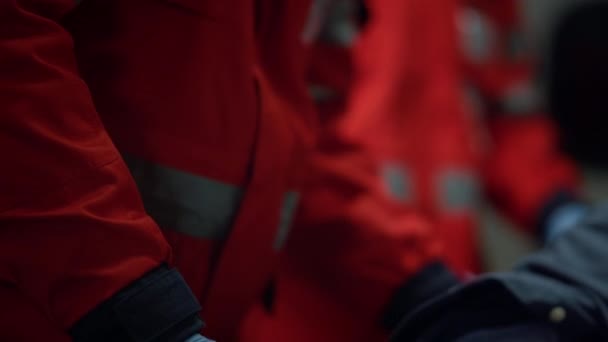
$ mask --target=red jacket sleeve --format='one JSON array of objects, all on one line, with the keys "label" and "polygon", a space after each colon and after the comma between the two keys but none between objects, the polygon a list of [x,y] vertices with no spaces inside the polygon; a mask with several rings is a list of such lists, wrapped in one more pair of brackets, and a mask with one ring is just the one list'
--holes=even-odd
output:
[{"label": "red jacket sleeve", "polygon": [[520,116],[505,116],[495,117],[490,124],[490,133],[492,140],[492,147],[485,162],[484,172],[486,183],[490,196],[494,198],[501,209],[518,224],[529,229],[535,228],[543,208],[555,196],[561,191],[576,192],[579,184],[579,178],[578,171],[573,161],[567,158],[559,149],[559,143],[556,130],[549,118],[539,115]]},{"label": "red jacket sleeve", "polygon": [[78,75],[70,34],[64,30],[58,21],[74,7],[74,0],[7,0],[0,3],[0,154],[2,159],[0,173],[0,282],[17,288],[46,315],[66,329],[88,311],[126,285],[169,258],[170,250],[153,221],[145,214],[134,185],[127,170],[100,123],[85,84]]},{"label": "red jacket sleeve", "polygon": [[362,148],[352,145],[330,143],[314,153],[301,197],[299,210],[288,249],[291,258],[326,289],[330,290],[338,300],[359,314],[376,321],[399,287],[439,255],[440,249],[432,235],[430,228],[419,216],[388,198],[379,177],[374,170],[373,160]]},{"label": "red jacket sleeve", "polygon": [[534,84],[534,62],[532,56],[524,49],[525,45],[519,46],[514,39],[521,30],[521,7],[519,1],[500,1],[473,0],[470,3],[481,11],[497,30],[493,38],[491,54],[482,62],[467,62],[465,66],[468,78],[479,89],[486,105],[487,119],[489,130],[489,142],[485,160],[484,174],[487,190],[500,209],[521,227],[532,229],[538,227],[544,209],[559,193],[566,192],[574,193],[579,186],[578,171],[574,163],[560,151],[558,134],[549,117],[542,114],[542,99]]}]

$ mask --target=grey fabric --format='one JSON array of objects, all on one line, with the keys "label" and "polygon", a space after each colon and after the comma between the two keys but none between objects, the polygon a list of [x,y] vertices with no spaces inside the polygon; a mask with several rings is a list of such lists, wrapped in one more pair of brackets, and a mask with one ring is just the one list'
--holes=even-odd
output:
[{"label": "grey fabric", "polygon": [[[162,228],[174,230],[193,237],[212,239],[225,239],[230,233],[233,222],[240,206],[244,190],[236,186],[173,168],[126,155],[125,160],[137,185],[147,212]],[[285,193],[276,236],[273,246],[275,250],[280,250],[287,239],[298,202],[299,196],[297,192],[292,191]]]},{"label": "grey fabric", "polygon": [[299,194],[296,192],[287,192],[285,196],[282,209],[280,214],[279,225],[276,237],[273,246],[276,251],[281,250],[285,243],[289,234],[292,224],[292,220],[298,205],[299,198]]},{"label": "grey fabric", "polygon": [[243,190],[235,186],[198,175],[155,163],[131,156],[126,156],[125,160],[139,189],[147,212],[161,227],[178,231],[187,235],[200,238],[223,239],[228,235],[243,195]]},{"label": "grey fabric", "polygon": [[437,190],[439,194],[438,198],[440,202],[441,208],[448,212],[453,212],[470,211],[474,209],[478,206],[480,194],[480,186],[475,174],[470,170],[459,168],[454,168],[450,169],[446,169],[437,176]]},{"label": "grey fabric", "polygon": [[400,201],[409,201],[413,200],[413,185],[410,174],[406,168],[402,167],[395,163],[386,162],[382,167],[382,177],[389,194],[394,198]]}]

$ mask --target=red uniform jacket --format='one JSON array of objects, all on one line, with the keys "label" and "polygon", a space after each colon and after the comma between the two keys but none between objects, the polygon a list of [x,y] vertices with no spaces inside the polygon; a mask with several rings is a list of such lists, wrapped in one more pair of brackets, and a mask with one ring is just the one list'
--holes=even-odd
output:
[{"label": "red uniform jacket", "polygon": [[[318,85],[323,110],[334,112],[349,98],[349,111],[343,126],[350,135],[366,137],[368,145],[374,149],[374,155],[384,161],[384,176],[387,181],[387,190],[396,198],[424,213],[432,222],[437,235],[446,242],[445,257],[451,266],[460,273],[479,271],[481,262],[477,242],[477,215],[480,196],[487,195],[515,222],[529,230],[535,229],[542,209],[557,192],[577,190],[577,168],[558,150],[558,138],[550,121],[537,108],[522,115],[505,113],[509,110],[523,111],[517,100],[510,104],[502,98],[518,97],[519,87],[531,83],[531,60],[524,55],[514,61],[508,58],[505,48],[510,36],[505,28],[492,44],[487,59],[481,62],[467,60],[463,69],[456,19],[462,2],[449,0],[434,2],[412,0],[393,3],[369,0],[370,20],[353,49],[318,43],[314,60],[315,81]],[[495,17],[498,27],[514,27],[518,16],[513,2],[476,1],[474,5]],[[478,90],[481,97],[480,113],[474,113],[474,102],[465,100],[465,81]],[[357,72],[349,71],[349,57],[354,60]]]},{"label": "red uniform jacket", "polygon": [[[255,71],[254,13],[252,2],[244,0],[214,1],[163,0],[159,1],[88,0],[76,5],[74,0],[10,0],[0,4],[0,102],[1,122],[0,147],[3,157],[0,185],[0,280],[1,322],[0,340],[36,340],[59,341],[67,339],[64,331],[85,313],[154,266],[172,259],[201,302],[208,325],[207,336],[225,340],[233,336],[247,307],[257,298],[274,266],[276,256],[286,236],[292,199],[287,177],[296,137],[282,112],[274,110],[274,102]],[[172,258],[169,245],[142,205],[135,184],[139,186],[146,210],[160,225],[173,250]]]},{"label": "red uniform jacket", "polygon": [[[287,2],[271,0],[264,1],[259,16],[262,20],[259,27],[262,64],[276,89],[280,89],[281,99],[287,102],[289,113],[302,121],[321,125],[316,131],[315,145],[299,156],[303,161],[303,171],[298,179],[301,183],[300,204],[295,218],[293,230],[286,247],[280,270],[274,284],[275,297],[270,308],[260,305],[253,310],[241,335],[244,341],[266,341],[270,340],[303,341],[369,340],[385,337],[387,332],[380,324],[383,315],[398,288],[419,270],[437,257],[439,249],[428,225],[415,213],[386,194],[380,173],[378,159],[373,153],[364,136],[347,136],[338,120],[310,117],[312,101],[307,92],[305,78],[311,62],[306,57],[310,50],[302,41],[302,32],[307,32],[306,17],[309,1]],[[348,112],[337,117],[349,116]]]}]

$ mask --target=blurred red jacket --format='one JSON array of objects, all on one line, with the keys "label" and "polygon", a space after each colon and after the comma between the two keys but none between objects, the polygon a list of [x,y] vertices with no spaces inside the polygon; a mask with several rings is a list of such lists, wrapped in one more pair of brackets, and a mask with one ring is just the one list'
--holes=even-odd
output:
[{"label": "blurred red jacket", "polygon": [[300,201],[291,235],[286,246],[278,275],[268,292],[269,296],[252,311],[241,333],[242,341],[356,341],[384,339],[388,331],[381,325],[395,297],[418,273],[438,258],[440,247],[429,226],[418,214],[392,198],[386,193],[380,172],[379,158],[369,146],[365,135],[347,136],[342,126],[342,117],[348,117],[351,112],[329,114],[326,110],[318,116],[308,92],[307,75],[311,68],[309,35],[318,29],[313,26],[320,21],[315,15],[323,15],[323,1],[312,4],[308,0],[286,2],[277,0],[262,1],[257,17],[261,19],[258,27],[261,61],[269,81],[287,106],[286,113],[299,119],[313,129],[310,148],[299,155],[304,165],[297,181],[301,184]]},{"label": "blurred red jacket", "polygon": [[544,207],[560,192],[568,192],[576,196],[580,182],[577,167],[560,149],[560,142],[555,125],[544,111],[543,97],[536,83],[535,67],[537,63],[526,44],[522,4],[517,1],[466,0],[466,6],[477,11],[481,25],[477,30],[485,37],[480,37],[477,51],[464,50],[464,66],[466,79],[478,92],[478,109],[482,112],[487,145],[484,155],[482,173],[486,192],[504,213],[521,227],[532,233],[541,224],[539,220]]},{"label": "blurred red jacket", "polygon": [[[369,21],[353,47],[328,43],[316,44],[313,56],[313,80],[320,95],[321,111],[334,115],[347,106],[342,126],[348,136],[364,137],[374,156],[381,159],[387,192],[429,219],[436,234],[446,245],[444,256],[449,265],[460,274],[480,271],[483,263],[479,254],[477,230],[480,199],[486,195],[517,224],[531,232],[537,227],[544,208],[559,192],[577,192],[578,183],[576,166],[559,151],[559,141],[554,127],[537,105],[531,108],[532,60],[521,52],[512,57],[506,48],[512,40],[511,31],[521,26],[515,1],[473,1],[473,5],[498,26],[500,35],[488,34],[489,49],[481,60],[462,53],[458,28],[463,25],[462,2],[457,0],[427,1],[412,0],[395,3],[385,0],[368,0]],[[471,88],[477,96],[470,98]]]}]

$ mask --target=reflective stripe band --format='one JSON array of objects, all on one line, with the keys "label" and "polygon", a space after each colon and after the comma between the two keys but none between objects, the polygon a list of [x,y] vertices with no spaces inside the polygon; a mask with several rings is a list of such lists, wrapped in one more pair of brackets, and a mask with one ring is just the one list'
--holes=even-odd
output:
[{"label": "reflective stripe band", "polygon": [[325,15],[326,15],[325,21],[320,33],[318,40],[329,43],[333,45],[344,47],[351,47],[354,43],[359,33],[359,29],[353,19],[356,11],[356,4],[352,1],[342,0],[340,1],[335,1],[327,7]]},{"label": "reflective stripe band", "polygon": [[313,84],[309,86],[309,93],[313,100],[317,103],[321,103],[330,101],[330,100],[338,98],[339,94],[334,90],[328,87],[321,85]]},{"label": "reflective stripe band", "polygon": [[279,225],[274,243],[273,248],[277,251],[281,250],[285,243],[289,234],[292,224],[293,218],[295,214],[299,200],[299,193],[295,192],[289,192],[285,194],[285,195],[279,221]]},{"label": "reflective stripe band", "polygon": [[515,114],[529,114],[536,111],[542,107],[542,100],[540,95],[534,85],[530,82],[522,82],[513,85],[506,91],[501,100],[503,109],[506,113]]},{"label": "reflective stripe band", "polygon": [[487,61],[491,55],[492,46],[497,37],[497,29],[487,17],[477,9],[466,7],[458,12],[457,22],[460,35],[462,49],[467,58],[473,62],[480,63]]},{"label": "reflective stripe band", "polygon": [[324,24],[326,20],[326,15],[330,7],[332,0],[313,0],[309,11],[308,18],[301,35],[302,43],[309,44],[315,41],[320,33]]},{"label": "reflective stripe band", "polygon": [[174,230],[193,237],[215,239],[223,239],[228,235],[242,198],[243,190],[235,186],[165,166],[132,157],[126,157],[125,160],[139,189],[147,212],[162,228]]},{"label": "reflective stripe band", "polygon": [[412,200],[413,187],[409,173],[405,168],[393,163],[387,163],[382,166],[382,178],[389,194],[397,200],[402,201]]},{"label": "reflective stripe band", "polygon": [[453,212],[458,211],[468,211],[474,209],[479,204],[479,195],[480,191],[479,184],[476,177],[472,172],[465,169],[448,169],[441,173],[438,178],[438,188],[440,205],[444,210]]}]

